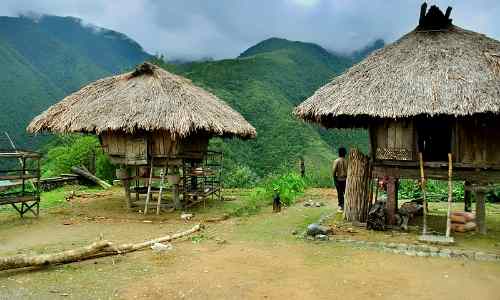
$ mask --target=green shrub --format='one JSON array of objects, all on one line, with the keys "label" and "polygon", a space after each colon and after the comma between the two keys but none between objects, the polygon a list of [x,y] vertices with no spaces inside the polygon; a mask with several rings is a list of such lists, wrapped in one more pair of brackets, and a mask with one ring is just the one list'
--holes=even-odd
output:
[{"label": "green shrub", "polygon": [[[448,181],[433,180],[427,180],[426,187],[426,195],[429,201],[447,201],[448,197]],[[420,187],[419,180],[400,180],[400,183],[398,197],[401,199],[414,199],[422,197],[422,192]],[[452,196],[454,202],[463,201],[464,193],[464,187],[463,183],[459,182],[452,182]]]},{"label": "green shrub", "polygon": [[306,187],[306,183],[304,179],[298,174],[294,172],[291,172],[276,176],[271,176],[265,181],[264,186],[269,195],[273,195],[275,191],[279,192],[282,203],[286,205],[290,205],[294,203],[297,197],[303,194]]},{"label": "green shrub", "polygon": [[224,186],[231,188],[250,188],[255,187],[258,180],[258,176],[247,166],[237,166],[231,170],[228,174],[224,176]]},{"label": "green shrub", "polygon": [[236,208],[232,213],[232,215],[237,216],[246,216],[254,214],[259,212],[262,207],[270,205],[272,202],[272,195],[265,188],[261,187],[257,187],[252,190],[248,196],[244,198],[243,203],[240,207]]},{"label": "green shrub", "polygon": [[47,146],[48,151],[42,163],[42,177],[58,176],[63,173],[67,173],[71,172],[71,167],[76,166],[88,166],[92,164],[91,160],[95,159],[96,175],[101,178],[108,181],[112,181],[115,176],[115,168],[111,163],[107,156],[101,151],[98,139],[94,136],[86,135],[69,135],[59,137]]},{"label": "green shrub", "polygon": [[303,194],[306,186],[305,180],[298,174],[294,172],[290,172],[280,175],[271,175],[267,177],[260,183],[258,187],[253,188],[249,195],[243,199],[243,204],[231,213],[236,216],[252,215],[260,211],[261,208],[272,204],[275,193],[279,192],[282,203],[288,206],[292,205],[298,197]]}]

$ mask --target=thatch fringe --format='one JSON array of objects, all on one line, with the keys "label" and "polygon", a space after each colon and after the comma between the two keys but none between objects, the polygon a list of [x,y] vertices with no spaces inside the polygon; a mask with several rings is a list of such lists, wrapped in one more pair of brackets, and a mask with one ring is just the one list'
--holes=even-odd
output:
[{"label": "thatch fringe", "polygon": [[172,74],[150,63],[144,63],[132,72],[99,80],[84,87],[80,90],[68,96],[32,120],[27,129],[29,132],[36,133],[43,131],[48,131],[60,133],[79,132],[99,133],[110,130],[132,133],[142,131],[164,130],[170,132],[173,138],[184,137],[194,133],[201,132],[219,136],[237,136],[243,138],[252,138],[256,136],[255,128],[244,119],[240,114],[214,95],[196,86],[189,80],[180,76]]},{"label": "thatch fringe", "polygon": [[430,116],[440,115],[457,117],[483,113],[500,113],[500,42],[480,34],[451,25],[448,29],[437,31],[412,31],[394,43],[372,54],[364,60],[316,91],[312,96],[297,107],[294,113],[299,117],[309,121],[322,123],[330,127],[350,127],[365,126],[370,120],[382,118],[407,118],[425,115]]}]

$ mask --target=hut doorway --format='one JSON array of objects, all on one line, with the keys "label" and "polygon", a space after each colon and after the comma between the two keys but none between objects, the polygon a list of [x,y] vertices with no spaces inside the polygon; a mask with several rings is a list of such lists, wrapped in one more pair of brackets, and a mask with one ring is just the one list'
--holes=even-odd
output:
[{"label": "hut doorway", "polygon": [[426,161],[447,161],[448,157],[448,153],[451,153],[452,143],[452,130],[448,123],[441,120],[436,120],[426,119],[416,123],[418,152],[422,152],[423,156]]}]

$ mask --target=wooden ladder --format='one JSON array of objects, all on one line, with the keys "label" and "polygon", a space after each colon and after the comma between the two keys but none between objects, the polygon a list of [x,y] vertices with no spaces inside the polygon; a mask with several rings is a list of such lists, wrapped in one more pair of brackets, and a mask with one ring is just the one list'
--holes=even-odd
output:
[{"label": "wooden ladder", "polygon": [[419,152],[419,160],[420,170],[421,184],[423,200],[423,227],[422,234],[419,239],[421,241],[434,243],[449,244],[454,243],[454,239],[450,236],[451,232],[451,220],[452,198],[452,155],[450,152],[448,155],[448,196],[447,221],[446,228],[446,232],[445,236],[437,235],[430,235],[428,232],[427,215],[428,213],[427,208],[426,187],[426,183],[424,171],[424,166],[423,157],[421,152]]}]

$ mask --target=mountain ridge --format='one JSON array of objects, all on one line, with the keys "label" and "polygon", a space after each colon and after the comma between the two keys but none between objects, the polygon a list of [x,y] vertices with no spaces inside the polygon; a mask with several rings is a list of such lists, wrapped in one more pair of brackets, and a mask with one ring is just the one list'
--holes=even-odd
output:
[{"label": "mountain ridge", "polygon": [[0,130],[9,132],[19,146],[24,147],[35,147],[40,144],[40,139],[30,139],[25,131],[26,125],[31,119],[68,94],[75,91],[85,84],[103,77],[126,70],[152,57],[143,50],[139,44],[122,34],[104,29],[97,31],[90,27],[84,27],[79,19],[69,17],[43,16],[36,18],[22,16],[18,17],[8,17],[2,16],[0,20],[0,53],[3,53],[2,62],[3,69],[0,73],[0,85],[2,92],[0,96],[0,103],[7,103],[5,113],[0,114]]},{"label": "mountain ridge", "polygon": [[[330,52],[317,44],[273,38],[262,41],[244,51],[237,57],[232,59],[168,63],[143,51],[139,44],[120,33],[102,28],[86,27],[77,18],[48,16],[36,19],[0,17],[0,50],[2,63],[8,66],[0,75],[0,86],[5,93],[0,96],[0,102],[9,103],[8,114],[0,114],[0,127],[10,132],[21,146],[38,146],[28,140],[24,129],[31,119],[65,96],[91,81],[130,69],[144,60],[150,60],[171,71],[191,79],[195,84],[212,92],[242,114],[258,131],[257,139],[249,141],[213,139],[211,145],[224,149],[226,170],[230,172],[246,167],[260,177],[287,169],[295,168],[299,159],[303,157],[315,181],[329,184],[330,161],[335,157],[335,148],[341,145],[365,147],[366,132],[360,131],[326,130],[299,120],[292,115],[293,108],[312,94],[315,90],[343,72],[355,62],[355,58]],[[365,56],[368,50],[360,49],[357,57]]]}]

